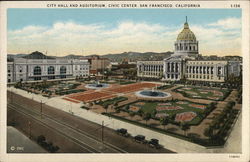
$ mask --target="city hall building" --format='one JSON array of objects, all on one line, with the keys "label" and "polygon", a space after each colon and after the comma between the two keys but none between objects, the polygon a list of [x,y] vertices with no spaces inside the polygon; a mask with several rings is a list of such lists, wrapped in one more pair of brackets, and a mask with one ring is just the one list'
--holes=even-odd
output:
[{"label": "city hall building", "polygon": [[[59,79],[69,78],[80,77],[84,77],[89,76],[89,64],[88,60],[64,59],[52,58],[48,57],[39,52],[35,52],[29,55],[32,55],[32,57],[20,58],[14,58],[14,60],[10,62],[7,62],[7,81],[8,83],[12,82],[25,81],[46,80]],[[41,57],[38,59],[37,56]]]},{"label": "city hall building", "polygon": [[161,61],[137,61],[137,76],[144,78],[154,78],[161,79],[167,81],[177,81],[183,79],[197,81],[220,82],[225,82],[229,75],[237,76],[236,77],[240,75],[241,71],[241,62],[239,61],[219,60],[215,60],[203,59],[199,53],[199,43],[196,39],[195,34],[191,31],[186,20],[183,30],[179,34],[174,44],[174,54],[171,56]]}]

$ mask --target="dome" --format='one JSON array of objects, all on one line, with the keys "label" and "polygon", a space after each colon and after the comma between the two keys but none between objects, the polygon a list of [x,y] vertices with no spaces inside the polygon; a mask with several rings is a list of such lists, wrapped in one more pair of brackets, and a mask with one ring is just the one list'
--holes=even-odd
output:
[{"label": "dome", "polygon": [[189,28],[189,26],[187,22],[184,24],[184,29],[180,32],[177,38],[177,42],[179,40],[181,40],[196,41],[196,38],[194,34]]}]

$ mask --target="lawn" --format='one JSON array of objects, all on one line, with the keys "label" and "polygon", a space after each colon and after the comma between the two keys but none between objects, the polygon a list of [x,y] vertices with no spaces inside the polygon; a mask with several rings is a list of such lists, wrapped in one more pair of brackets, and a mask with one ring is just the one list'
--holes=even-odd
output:
[{"label": "lawn", "polygon": [[230,93],[231,91],[227,89],[211,88],[205,88],[190,86],[186,87],[181,87],[177,88],[174,90],[175,92],[183,94],[183,96],[190,98],[203,99],[205,99],[217,101],[221,101],[225,99]]},{"label": "lawn", "polygon": [[[163,115],[166,114],[171,120],[175,120],[176,115],[184,113],[193,113],[197,115],[192,119],[189,121],[187,121],[187,123],[192,125],[197,124],[201,121],[203,117],[201,115],[204,111],[205,110],[207,105],[203,104],[195,103],[188,101],[169,101],[165,102],[155,101],[151,102],[145,101],[139,101],[130,105],[130,108],[134,108],[133,109],[134,110],[138,110],[140,109],[145,113],[149,113],[157,119],[159,119],[161,118],[156,116],[155,117],[155,113],[160,115],[163,114]],[[133,110],[131,109],[128,110]]]},{"label": "lawn", "polygon": [[112,99],[110,99],[103,101],[102,101],[97,104],[103,105],[101,106],[109,105],[117,103],[124,101],[128,99],[127,97],[121,97],[123,96],[119,97],[116,97]]}]

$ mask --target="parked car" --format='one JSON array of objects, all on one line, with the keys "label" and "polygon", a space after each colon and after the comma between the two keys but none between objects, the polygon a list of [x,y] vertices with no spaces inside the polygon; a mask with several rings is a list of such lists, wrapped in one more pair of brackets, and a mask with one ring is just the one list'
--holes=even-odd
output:
[{"label": "parked car", "polygon": [[150,147],[157,148],[155,149],[160,149],[161,147],[160,143],[159,145],[159,140],[157,139],[151,139],[148,143]]},{"label": "parked car", "polygon": [[144,144],[148,142],[145,140],[145,136],[141,135],[138,135],[134,137],[134,140],[139,143],[143,143]]},{"label": "parked car", "polygon": [[116,132],[120,135],[127,137],[129,136],[128,131],[127,133],[127,129],[121,128],[122,129],[117,129]]}]

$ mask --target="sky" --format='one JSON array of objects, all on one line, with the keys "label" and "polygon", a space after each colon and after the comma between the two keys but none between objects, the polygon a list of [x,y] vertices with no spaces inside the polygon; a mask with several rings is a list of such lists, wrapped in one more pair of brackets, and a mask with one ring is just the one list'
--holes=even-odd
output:
[{"label": "sky", "polygon": [[49,55],[58,56],[62,56],[70,54],[84,55],[97,54],[101,55],[106,54],[112,54],[132,51],[137,52],[160,52],[173,51],[174,43],[178,35],[183,28],[184,21],[187,15],[190,29],[194,32],[199,43],[199,50],[202,55],[217,55],[221,56],[230,55],[241,55],[241,9],[28,9],[22,9],[8,9],[7,16],[7,25],[8,35],[7,48],[9,54],[26,53],[30,53],[34,51],[40,51]]}]

